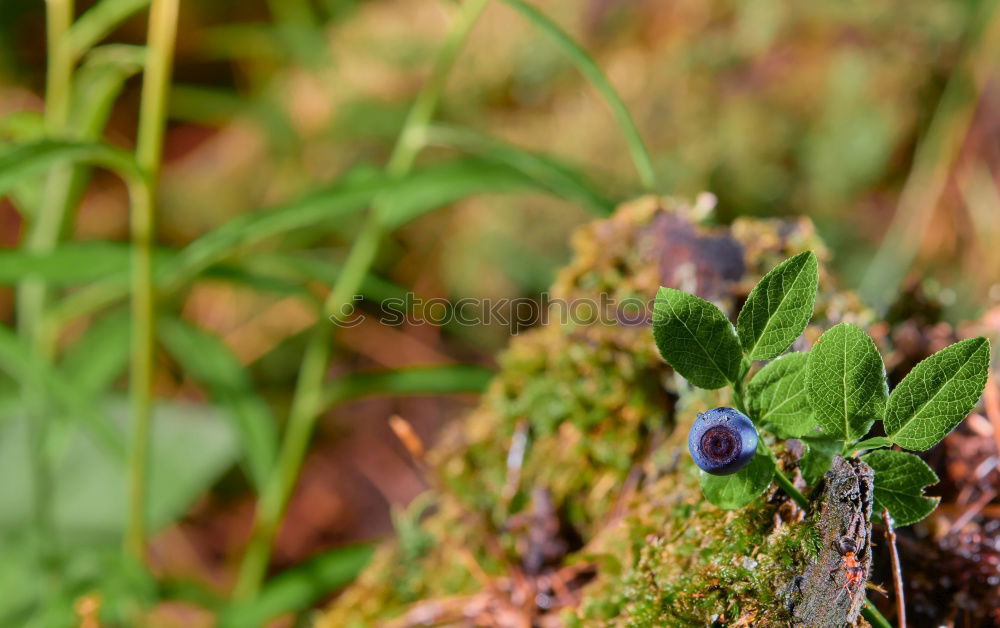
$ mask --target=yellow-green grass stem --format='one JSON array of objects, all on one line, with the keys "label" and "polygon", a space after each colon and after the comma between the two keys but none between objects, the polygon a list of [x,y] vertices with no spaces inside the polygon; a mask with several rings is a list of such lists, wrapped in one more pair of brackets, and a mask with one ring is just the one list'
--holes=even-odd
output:
[{"label": "yellow-green grass stem", "polygon": [[132,343],[130,361],[130,382],[131,438],[128,463],[128,511],[124,543],[126,552],[135,557],[143,557],[147,536],[146,514],[153,385],[155,301],[152,264],[152,246],[154,235],[155,201],[165,125],[166,109],[176,34],[179,0],[154,0],[150,9],[148,32],[148,54],[144,71],[136,152],[136,162],[146,181],[131,199],[130,222],[132,252],[131,287]]},{"label": "yellow-green grass stem", "polygon": [[[57,554],[58,543],[54,531],[51,470],[46,460],[45,447],[48,414],[42,382],[30,377],[25,382],[22,393],[28,419],[29,455],[32,461],[32,514],[36,533],[39,537],[39,553],[44,563]],[[64,132],[69,110],[73,65],[66,42],[74,11],[73,0],[46,0],[46,39],[47,57],[44,125],[48,137],[57,137]],[[23,342],[42,359],[51,359],[52,344],[40,332],[47,299],[47,286],[42,280],[29,276],[18,285],[17,296],[18,332]],[[53,248],[59,235],[59,225],[62,221],[59,211],[61,206],[54,194],[67,172],[67,166],[61,165],[52,169],[47,177],[41,205],[30,218],[24,247],[33,252],[44,252]]]}]

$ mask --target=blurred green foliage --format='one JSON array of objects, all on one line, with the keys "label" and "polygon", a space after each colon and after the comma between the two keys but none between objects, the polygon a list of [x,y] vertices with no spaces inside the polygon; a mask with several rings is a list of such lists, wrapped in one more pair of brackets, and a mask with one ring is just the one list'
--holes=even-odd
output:
[{"label": "blurred green foliage", "polygon": [[[403,177],[382,171],[455,14],[456,5],[438,0],[298,0],[185,2],[181,7],[158,206],[153,281],[157,294],[157,391],[170,398],[189,385],[199,392],[197,406],[165,398],[157,407],[149,513],[158,530],[178,520],[205,491],[235,474],[242,492],[256,495],[274,471],[309,324],[324,324],[320,305],[339,277],[372,203],[380,203],[386,234],[361,282],[362,309],[409,290],[431,297],[538,297],[568,257],[568,233],[594,215],[606,215],[655,177],[658,191],[690,196],[707,189],[718,197],[718,220],[744,215],[811,215],[838,254],[833,263],[849,281],[858,280],[889,221],[916,151],[936,118],[976,108],[976,89],[942,114],[937,105],[968,51],[995,50],[995,39],[974,37],[989,0],[895,2],[678,0],[667,3],[550,1],[539,16],[525,2],[490,2],[449,74],[434,123],[422,130],[419,160]],[[74,63],[65,128],[55,133],[45,121],[46,24],[42,2],[5,0],[0,13],[0,230],[0,286],[39,283],[49,292],[37,321],[16,316],[12,294],[0,288],[0,387],[0,530],[2,534],[0,623],[62,624],[78,598],[100,590],[106,617],[122,621],[160,598],[193,596],[216,609],[218,592],[169,587],[114,551],[124,506],[123,471],[115,460],[127,441],[120,399],[127,376],[131,315],[122,307],[129,296],[128,185],[144,179],[131,154],[146,50],[147,0],[79,1],[65,43]],[[347,374],[319,390],[322,409],[362,396],[480,391],[486,384],[488,369],[453,365],[368,372],[371,362],[338,337],[328,370]],[[991,233],[988,221],[916,233],[920,264],[938,266],[937,283],[958,291],[956,313],[1000,278],[1000,259],[977,233]],[[227,611],[230,618],[299,611],[348,580],[368,550],[348,548],[278,577],[258,597]],[[506,343],[507,328],[444,328],[444,341],[456,356],[480,360]],[[966,195],[988,216],[998,165],[972,141],[955,170],[978,172]],[[25,244],[43,206],[57,202],[65,211],[50,249]],[[252,340],[242,345],[196,306],[207,292],[222,319],[250,321]],[[310,323],[299,327],[288,314],[273,337],[263,314],[288,298]],[[525,398],[549,398],[554,428],[565,400],[538,382],[525,385]],[[53,520],[59,538],[46,538],[25,519]],[[969,114],[968,136],[996,117]],[[946,157],[931,150],[928,162],[949,169]],[[101,531],[84,545],[74,534],[87,529]],[[643,171],[642,142],[652,156],[652,172]],[[52,505],[32,503],[37,493],[53,495]],[[963,274],[977,253],[988,261]],[[957,195],[941,195],[945,216]],[[629,134],[628,111],[639,133]]]}]

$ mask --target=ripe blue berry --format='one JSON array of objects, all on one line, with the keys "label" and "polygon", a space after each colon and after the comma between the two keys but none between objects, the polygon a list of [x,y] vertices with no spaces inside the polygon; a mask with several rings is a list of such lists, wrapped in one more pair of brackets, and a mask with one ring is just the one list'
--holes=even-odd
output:
[{"label": "ripe blue berry", "polygon": [[715,475],[727,475],[735,473],[749,464],[755,454],[758,442],[758,434],[753,423],[747,416],[732,408],[722,407],[699,414],[689,433],[689,451],[697,466],[706,472]]}]

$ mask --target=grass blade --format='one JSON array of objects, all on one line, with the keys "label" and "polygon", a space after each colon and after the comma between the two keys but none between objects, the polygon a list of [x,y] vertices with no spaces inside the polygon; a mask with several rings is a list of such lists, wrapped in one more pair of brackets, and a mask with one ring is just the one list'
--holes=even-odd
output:
[{"label": "grass blade", "polygon": [[114,171],[126,178],[140,178],[140,172],[132,156],[126,152],[105,144],[48,140],[17,146],[0,155],[0,196],[4,195],[21,180],[39,174],[58,162],[90,163],[104,167]]},{"label": "grass blade", "polygon": [[219,624],[221,628],[264,625],[270,620],[284,613],[305,609],[337,589],[350,583],[368,563],[375,550],[371,545],[364,544],[338,548],[323,554],[309,561],[285,571],[272,578],[253,601],[231,605],[220,617]]},{"label": "grass blade", "polygon": [[534,181],[541,187],[558,196],[577,202],[600,216],[609,215],[617,204],[590,183],[592,179],[551,157],[522,149],[497,139],[466,129],[435,124],[427,129],[427,140],[428,145],[438,145],[458,148],[507,165]]},{"label": "grass blade", "polygon": [[79,389],[89,394],[95,399],[102,398],[119,376],[123,374],[127,363],[130,338],[130,321],[126,311],[117,311],[100,319],[74,344],[67,351],[61,364],[61,370],[66,380]]},{"label": "grass blade", "polygon": [[569,58],[605,99],[622,133],[644,190],[653,191],[657,188],[654,171],[651,159],[627,107],[613,86],[593,58],[553,21],[533,6],[522,0],[504,0],[505,3],[521,14],[544,34],[548,36]]},{"label": "grass blade", "polygon": [[447,365],[445,366],[416,367],[377,372],[348,375],[330,383],[324,388],[323,401],[324,408],[367,396],[382,395],[433,395],[463,393],[482,393],[495,373],[491,369],[470,365]]},{"label": "grass blade", "polygon": [[219,338],[177,318],[165,317],[159,321],[158,334],[168,352],[192,379],[205,386],[218,404],[228,409],[234,421],[235,429],[241,440],[244,459],[249,477],[258,489],[262,487],[275,459],[277,437],[276,422],[269,406],[256,394],[251,376],[226,345]]},{"label": "grass blade", "polygon": [[119,432],[86,394],[64,378],[46,363],[28,350],[16,335],[5,327],[0,326],[0,370],[4,370],[13,378],[22,382],[30,380],[41,382],[47,392],[62,407],[67,416],[78,417],[95,438],[106,450],[118,459],[124,459],[125,448],[123,440]]},{"label": "grass blade", "polygon": [[125,20],[150,5],[150,0],[101,0],[79,17],[69,30],[69,44],[71,55],[77,60],[91,48],[103,39]]},{"label": "grass blade", "polygon": [[70,285],[90,282],[116,275],[125,281],[129,260],[129,251],[127,245],[110,242],[89,242],[85,243],[67,243],[48,251],[32,251],[24,248],[7,250],[0,250],[0,284],[10,285],[30,277],[41,280],[50,285]]}]

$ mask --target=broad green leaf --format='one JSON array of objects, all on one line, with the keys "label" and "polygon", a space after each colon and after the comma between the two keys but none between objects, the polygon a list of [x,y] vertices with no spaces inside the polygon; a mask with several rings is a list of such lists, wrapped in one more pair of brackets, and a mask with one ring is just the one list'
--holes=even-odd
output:
[{"label": "broad green leaf", "polygon": [[271,620],[284,613],[299,611],[309,607],[338,589],[352,582],[371,559],[375,549],[370,545],[363,544],[337,548],[280,573],[269,579],[260,593],[249,602],[237,603],[223,611],[219,623],[221,628],[265,625]]},{"label": "broad green leaf", "polygon": [[786,438],[796,438],[804,436],[815,430],[817,424],[809,409],[806,387],[806,369],[808,358],[808,353],[797,352],[782,356],[770,362],[754,376],[747,388],[749,408],[754,419],[760,425],[771,425],[779,436]]},{"label": "broad green leaf", "polygon": [[862,456],[861,460],[868,464],[874,470],[874,492],[873,519],[880,520],[883,509],[888,509],[896,526],[905,526],[920,521],[933,511],[941,499],[937,497],[927,497],[923,495],[923,488],[937,483],[939,479],[927,464],[914,454],[890,450],[878,450]]},{"label": "broad green leaf", "polygon": [[327,407],[364,397],[376,395],[432,395],[462,393],[476,393],[484,391],[495,372],[482,367],[469,365],[447,365],[443,366],[408,368],[377,372],[352,374],[334,380],[325,387],[323,397],[323,407]]},{"label": "broad green leaf", "polygon": [[802,475],[808,484],[812,486],[816,485],[832,465],[833,457],[841,452],[843,445],[842,441],[819,438],[808,438],[803,440],[808,449],[799,464]]},{"label": "broad green leaf", "polygon": [[841,323],[826,331],[809,353],[806,382],[809,404],[820,427],[827,434],[838,439],[848,441],[864,437],[876,419],[881,418],[888,392],[884,365],[876,347],[870,337],[858,327],[850,323]]},{"label": "broad green leaf", "polygon": [[741,508],[749,503],[762,494],[770,485],[774,475],[774,460],[763,450],[763,446],[758,446],[756,453],[748,466],[734,474],[723,476],[719,476],[700,471],[700,482],[703,494],[713,504],[721,508],[729,510]]},{"label": "broad green leaf", "polygon": [[[210,406],[182,403],[154,404],[151,440],[148,519],[154,531],[177,520],[235,461],[238,450],[236,437],[221,412]],[[60,456],[53,469],[53,497],[55,526],[68,542],[97,542],[119,540],[124,528],[127,488],[122,465],[77,429],[68,448],[72,455]],[[0,420],[0,530],[17,528],[28,524],[32,517],[30,483],[23,479],[30,476],[30,461],[24,444],[29,436],[24,416]],[[128,404],[120,400],[109,404],[108,412],[114,419],[118,437],[124,439],[128,422]]]},{"label": "broad green leaf", "polygon": [[742,356],[738,338],[732,324],[716,306],[693,295],[675,289],[660,287],[654,304],[653,321],[654,339],[663,358],[680,374],[696,386],[708,389],[718,389],[739,379]]},{"label": "broad green leaf", "polygon": [[989,342],[985,338],[979,337],[959,342],[939,351],[916,365],[894,390],[889,398],[885,415],[885,430],[888,438],[902,447],[920,451],[928,449],[938,443],[960,423],[974,407],[983,392],[988,375],[990,352]]},{"label": "broad green leaf", "polygon": [[786,350],[804,330],[811,318],[818,287],[818,263],[814,252],[807,251],[783,262],[767,273],[753,289],[738,316],[737,329],[742,347],[750,360],[766,360],[774,358]]},{"label": "broad green leaf", "polygon": [[270,408],[256,393],[252,378],[226,345],[217,337],[201,330],[180,319],[165,316],[158,323],[158,334],[168,352],[193,380],[205,386],[216,403],[228,409],[239,437],[248,475],[259,490],[263,487],[272,468],[276,455],[277,432],[276,421]]}]

